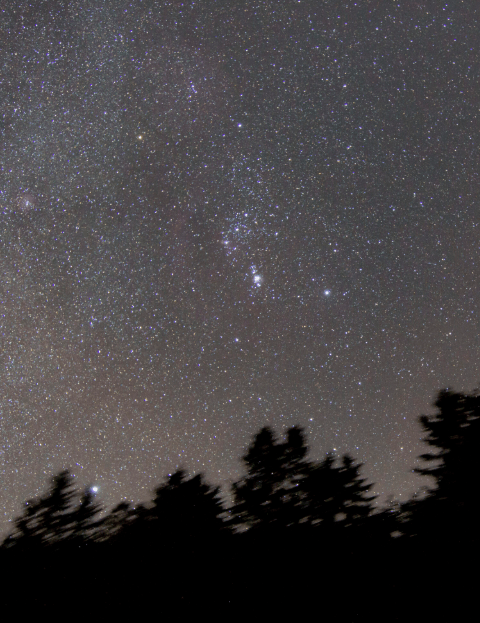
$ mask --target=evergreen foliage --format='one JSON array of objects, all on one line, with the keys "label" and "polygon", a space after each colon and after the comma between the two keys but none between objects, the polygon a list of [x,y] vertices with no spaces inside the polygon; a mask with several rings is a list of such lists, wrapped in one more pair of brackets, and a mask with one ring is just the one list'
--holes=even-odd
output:
[{"label": "evergreen foliage", "polygon": [[367,494],[373,485],[366,483],[366,479],[362,478],[360,472],[362,465],[357,463],[348,455],[344,455],[339,466],[335,465],[335,456],[329,453],[320,464],[312,464],[307,481],[309,514],[309,520],[311,524],[330,529],[335,528],[357,526],[372,513],[374,497]]},{"label": "evergreen foliage", "polygon": [[305,459],[308,450],[301,430],[294,427],[288,431],[285,443],[278,443],[271,429],[265,427],[257,434],[243,459],[247,469],[247,475],[233,485],[235,503],[233,511],[233,523],[244,528],[282,528],[297,524],[301,521],[304,514],[304,484],[310,464]]},{"label": "evergreen foliage", "polygon": [[15,527],[13,532],[7,540],[6,544],[10,546],[16,545],[22,548],[37,548],[43,545],[55,545],[67,539],[74,531],[71,509],[75,494],[73,484],[73,479],[68,471],[64,470],[53,477],[51,487],[47,494],[35,500],[30,500],[26,502],[23,513],[15,521]]},{"label": "evergreen foliage", "polygon": [[426,465],[416,470],[419,474],[433,477],[435,481],[437,498],[448,499],[454,503],[461,503],[468,498],[473,482],[477,479],[479,467],[475,450],[480,440],[480,397],[475,394],[461,394],[443,389],[439,394],[434,404],[438,411],[434,416],[421,416],[420,421],[423,429],[428,435],[423,439],[427,444],[436,449],[436,452],[425,453],[420,457]]},{"label": "evergreen foliage", "polygon": [[168,477],[167,481],[156,488],[152,506],[147,513],[147,520],[159,540],[165,541],[167,534],[170,544],[198,539],[200,541],[211,538],[217,534],[223,527],[223,516],[225,512],[220,495],[220,488],[211,486],[205,482],[201,473],[189,479],[184,470],[179,470]]},{"label": "evergreen foliage", "polygon": [[[411,565],[426,569],[430,562],[443,569],[477,553],[479,505],[476,494],[480,466],[477,451],[480,434],[480,396],[443,390],[435,400],[436,414],[419,418],[431,451],[423,454],[417,472],[432,482],[425,497],[415,497],[403,504],[392,501],[389,508],[374,512],[372,487],[361,474],[362,465],[348,455],[340,457],[328,453],[321,461],[310,460],[303,430],[292,426],[280,440],[270,428],[263,428],[254,437],[243,458],[245,473],[232,487],[234,505],[226,511],[218,488],[207,483],[202,473],[190,478],[182,469],[168,476],[154,491],[150,502],[138,505],[123,501],[100,519],[102,509],[89,488],[78,492],[68,471],[56,474],[47,493],[26,503],[11,532],[0,549],[0,559],[8,573],[3,579],[8,596],[29,591],[31,604],[70,608],[70,585],[81,585],[93,595],[98,590],[95,605],[123,616],[135,595],[152,594],[161,587],[164,603],[190,605],[193,612],[211,607],[211,583],[218,589],[217,603],[223,610],[237,613],[259,595],[270,610],[283,602],[297,605],[296,596],[314,604],[319,585],[335,606],[335,618],[346,621],[357,620],[372,586],[391,604],[400,590],[406,593]],[[436,588],[434,573],[423,584],[433,594]],[[410,613],[400,608],[392,620],[404,620]],[[463,591],[467,584],[464,578],[461,587],[450,579],[450,586]],[[428,603],[441,618],[444,609]],[[284,585],[285,593],[275,597]]]},{"label": "evergreen foliage", "polygon": [[478,457],[478,451],[480,439],[480,397],[477,393],[465,394],[442,389],[434,403],[438,411],[432,416],[420,416],[420,423],[426,435],[423,441],[435,450],[420,455],[423,465],[414,471],[433,480],[433,485],[427,486],[427,495],[423,498],[414,497],[402,506],[403,532],[410,535],[417,535],[430,540],[445,539],[445,534],[449,535],[449,541],[456,543],[460,540],[477,539],[476,532],[480,507],[478,497],[473,493],[477,490],[480,473],[480,463]]},{"label": "evergreen foliage", "polygon": [[287,431],[286,440],[282,443],[276,441],[271,430],[265,427],[257,434],[243,459],[247,469],[247,476],[233,484],[235,503],[233,510],[235,523],[246,528],[280,529],[308,524],[313,525],[332,526],[337,523],[346,526],[350,526],[369,515],[373,511],[372,503],[375,497],[366,495],[371,487],[360,475],[360,465],[347,455],[342,458],[340,466],[336,466],[335,456],[329,453],[321,463],[306,460],[308,450],[302,431],[295,426]]},{"label": "evergreen foliage", "polygon": [[101,505],[96,501],[94,493],[90,487],[86,487],[80,496],[78,503],[70,510],[70,518],[72,526],[72,530],[71,539],[79,546],[84,545],[95,538],[103,522],[99,518],[99,514],[102,509]]}]

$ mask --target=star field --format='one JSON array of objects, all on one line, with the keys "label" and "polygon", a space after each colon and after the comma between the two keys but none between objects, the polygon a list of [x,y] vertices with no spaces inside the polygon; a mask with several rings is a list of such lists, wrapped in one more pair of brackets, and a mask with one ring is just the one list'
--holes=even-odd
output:
[{"label": "star field", "polygon": [[81,483],[95,484],[105,504],[147,496],[164,475],[183,465],[190,473],[204,472],[212,483],[230,483],[241,474],[240,455],[261,426],[270,425],[280,434],[293,423],[305,427],[313,458],[333,449],[358,457],[377,494],[407,497],[420,483],[411,471],[423,449],[417,419],[442,386],[468,391],[478,385],[479,325],[479,64],[476,3],[458,0],[452,2],[228,1],[15,1],[0,11],[0,323],[2,374],[0,378],[0,467],[5,528],[23,501],[45,487],[47,475],[69,466]]}]

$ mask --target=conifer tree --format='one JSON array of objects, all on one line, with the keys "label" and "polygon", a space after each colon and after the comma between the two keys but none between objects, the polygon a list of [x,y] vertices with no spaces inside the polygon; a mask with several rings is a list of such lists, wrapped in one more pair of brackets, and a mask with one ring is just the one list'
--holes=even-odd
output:
[{"label": "conifer tree", "polygon": [[77,505],[73,507],[70,513],[70,518],[72,526],[72,539],[76,545],[83,545],[94,538],[95,534],[98,530],[102,523],[98,518],[102,506],[96,502],[94,493],[91,487],[86,487],[81,495]]},{"label": "conifer tree", "polygon": [[372,502],[377,496],[368,494],[373,484],[366,484],[367,481],[361,476],[360,471],[362,464],[356,464],[353,458],[347,454],[342,457],[342,461],[339,470],[341,481],[341,490],[343,493],[342,508],[342,512],[345,516],[343,522],[346,526],[360,525],[373,510]]},{"label": "conifer tree", "polygon": [[99,522],[97,532],[97,539],[103,541],[107,541],[112,545],[121,541],[125,542],[125,540],[132,536],[141,518],[144,518],[145,513],[145,509],[143,505],[139,505],[134,507],[132,503],[127,501],[123,501],[119,503]]},{"label": "conifer tree", "polygon": [[21,516],[16,519],[13,533],[7,540],[5,544],[9,546],[15,545],[30,549],[49,544],[57,544],[65,540],[72,532],[72,522],[70,512],[74,496],[73,478],[66,469],[53,477],[50,491],[37,499],[28,501]]},{"label": "conifer tree", "polygon": [[339,466],[336,465],[336,459],[334,454],[328,453],[322,462],[311,464],[306,485],[306,493],[309,521],[310,525],[316,525],[326,529],[360,525],[363,521],[372,511],[372,503],[376,496],[367,495],[372,485],[366,484],[366,480],[360,475],[361,464],[356,464],[349,455],[343,455]]},{"label": "conifer tree", "polygon": [[427,495],[423,498],[416,497],[402,505],[403,531],[411,535],[420,535],[431,540],[459,540],[476,536],[480,507],[476,493],[480,475],[480,465],[478,459],[478,451],[480,440],[480,396],[475,393],[467,394],[441,390],[434,403],[438,411],[432,416],[420,416],[420,423],[427,436],[422,440],[435,450],[421,455],[424,465],[414,470],[420,474],[433,479],[433,486],[427,487]]},{"label": "conifer tree", "polygon": [[439,394],[434,404],[439,411],[433,416],[421,416],[420,421],[422,428],[428,434],[423,440],[437,451],[433,453],[425,453],[420,457],[426,463],[425,467],[417,468],[417,473],[434,478],[437,498],[455,500],[459,503],[467,498],[471,487],[477,476],[479,469],[476,451],[480,437],[480,397],[474,394],[465,394],[442,390]]},{"label": "conifer tree", "polygon": [[214,487],[205,482],[201,473],[189,479],[183,470],[179,470],[169,476],[166,482],[156,488],[152,507],[146,511],[145,517],[150,527],[149,532],[155,540],[172,544],[181,542],[197,540],[203,542],[218,535],[223,527],[223,516],[225,512],[221,500],[219,487]]},{"label": "conifer tree", "polygon": [[306,484],[308,503],[308,517],[310,525],[319,526],[329,529],[333,527],[339,515],[343,510],[343,496],[341,478],[339,473],[339,469],[335,466],[336,459],[334,454],[328,453],[320,463],[313,463],[310,468]]},{"label": "conifer tree", "polygon": [[293,427],[288,430],[286,441],[282,443],[277,442],[270,428],[265,427],[257,434],[243,459],[247,469],[246,476],[232,485],[235,503],[233,512],[235,524],[250,528],[281,528],[300,524],[305,514],[305,493],[304,484],[309,467],[309,463],[305,458],[308,450],[305,444],[304,435],[300,428]]}]

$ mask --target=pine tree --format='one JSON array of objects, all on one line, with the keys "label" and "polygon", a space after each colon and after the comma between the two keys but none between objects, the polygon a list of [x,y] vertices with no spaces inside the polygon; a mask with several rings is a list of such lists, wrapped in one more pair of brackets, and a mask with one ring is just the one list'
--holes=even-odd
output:
[{"label": "pine tree", "polygon": [[94,493],[90,487],[86,487],[81,495],[77,505],[73,507],[70,513],[70,518],[72,526],[72,533],[71,538],[77,546],[81,546],[94,539],[94,537],[102,523],[97,517],[102,509],[100,504],[96,502]]},{"label": "pine tree", "polygon": [[438,451],[434,453],[426,453],[419,457],[426,462],[427,466],[415,469],[417,473],[434,478],[437,492],[437,498],[448,498],[461,504],[465,502],[476,475],[478,470],[475,449],[479,440],[480,430],[480,397],[474,394],[455,393],[447,390],[441,390],[434,404],[439,412],[433,416],[420,416],[420,422],[427,435],[423,440]]},{"label": "pine tree", "polygon": [[422,499],[414,498],[402,506],[405,534],[420,535],[431,540],[462,540],[476,536],[476,526],[478,522],[480,507],[476,493],[480,475],[480,465],[478,459],[478,451],[480,440],[480,396],[475,393],[465,394],[442,389],[434,403],[437,408],[437,413],[431,416],[420,416],[421,427],[427,434],[423,440],[436,451],[420,455],[425,465],[415,470],[418,474],[432,478],[434,485],[427,488],[427,495]]},{"label": "pine tree", "polygon": [[151,507],[145,511],[145,514],[139,525],[147,529],[150,539],[163,547],[167,546],[172,547],[187,542],[200,544],[218,536],[224,527],[223,518],[225,511],[221,500],[219,487],[214,487],[205,482],[203,475],[199,474],[189,479],[183,470],[179,470],[169,476],[166,482],[157,487]]},{"label": "pine tree", "polygon": [[319,463],[312,463],[306,483],[308,502],[308,516],[310,525],[317,526],[321,524],[323,528],[332,528],[343,509],[343,495],[341,489],[341,481],[339,470],[335,465],[336,458],[334,454],[330,453]]},{"label": "pine tree", "polygon": [[23,513],[15,520],[13,532],[4,544],[9,547],[16,546],[31,550],[41,546],[58,544],[68,538],[73,530],[70,512],[75,493],[72,478],[67,469],[53,477],[51,488],[47,494],[37,499],[26,502]]},{"label": "pine tree", "polygon": [[344,455],[341,460],[340,467],[335,465],[336,460],[334,454],[328,454],[321,463],[312,464],[307,481],[309,520],[310,525],[321,525],[323,529],[357,526],[372,512],[372,503],[375,497],[367,495],[372,485],[366,484],[366,480],[360,475],[361,464],[355,464],[354,460],[348,455]]},{"label": "pine tree", "polygon": [[366,484],[367,481],[361,476],[360,471],[362,464],[356,464],[353,458],[347,454],[342,457],[342,463],[339,471],[343,495],[342,510],[345,516],[343,523],[347,526],[359,526],[371,513],[373,509],[372,503],[376,496],[367,495],[373,484]]},{"label": "pine tree", "polygon": [[247,475],[233,485],[234,503],[233,515],[235,524],[246,528],[277,529],[298,525],[303,521],[305,514],[305,494],[304,483],[310,465],[305,458],[308,450],[306,446],[302,429],[293,426],[287,432],[287,437],[284,443],[277,442],[270,428],[264,428],[257,434],[243,459],[247,469]]},{"label": "pine tree", "polygon": [[102,520],[98,522],[98,526],[95,531],[97,540],[106,541],[112,546],[118,545],[120,542],[125,543],[131,539],[135,540],[137,527],[144,518],[147,512],[143,505],[138,505],[134,507],[132,503],[127,501],[122,501],[115,506]]},{"label": "pine tree", "polygon": [[43,541],[42,520],[42,513],[41,500],[28,500],[25,502],[22,514],[14,520],[14,529],[7,537],[3,543],[3,547],[7,548],[16,547],[22,550],[28,549],[35,550],[42,546]]},{"label": "pine tree", "polygon": [[43,510],[42,514],[44,538],[44,542],[57,543],[65,539],[72,533],[71,508],[74,499],[75,493],[73,482],[73,478],[68,470],[64,470],[53,477],[53,481],[51,489],[49,493],[43,500]]},{"label": "pine tree", "polygon": [[281,468],[283,475],[283,481],[278,492],[281,500],[281,521],[284,527],[291,526],[298,526],[306,521],[308,503],[305,485],[310,466],[310,462],[306,460],[308,449],[305,442],[305,437],[302,429],[294,426],[287,431],[286,441],[279,446]]}]

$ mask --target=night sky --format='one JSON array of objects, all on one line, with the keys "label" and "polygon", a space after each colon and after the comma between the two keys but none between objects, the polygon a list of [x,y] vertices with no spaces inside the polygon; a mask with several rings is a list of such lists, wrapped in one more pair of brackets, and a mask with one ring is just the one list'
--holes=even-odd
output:
[{"label": "night sky", "polygon": [[417,417],[432,412],[431,402],[441,387],[470,391],[479,383],[479,156],[480,88],[476,1],[304,0],[299,1],[11,0],[0,11],[0,321],[2,372],[0,380],[0,453],[2,530],[27,498],[43,491],[51,474],[69,466],[81,484],[95,485],[106,505],[125,499],[146,500],[154,486],[178,467],[205,474],[212,483],[230,483],[243,473],[239,458],[259,428],[270,424],[280,436],[293,423],[305,428],[312,458],[321,458],[326,451],[349,452],[362,463],[376,493],[404,499],[422,483],[411,471],[423,449]]}]

